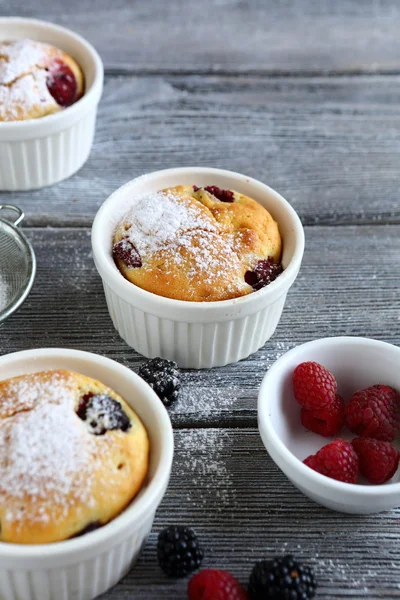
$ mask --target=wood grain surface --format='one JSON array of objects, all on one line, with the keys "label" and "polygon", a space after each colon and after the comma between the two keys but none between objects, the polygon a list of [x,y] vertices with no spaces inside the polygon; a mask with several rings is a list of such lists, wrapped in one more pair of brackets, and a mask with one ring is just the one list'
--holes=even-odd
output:
[{"label": "wood grain surface", "polygon": [[195,527],[205,551],[204,565],[212,568],[216,566],[230,570],[246,585],[253,563],[262,558],[293,552],[305,562],[313,566],[320,584],[317,597],[332,600],[343,598],[400,598],[400,572],[397,567],[400,556],[398,537],[399,509],[381,515],[365,516],[340,515],[318,506],[306,498],[286,479],[268,456],[255,429],[211,429],[186,429],[175,432],[175,462],[170,486],[161,509],[157,515],[153,533],[136,569],[101,600],[118,600],[172,598],[185,599],[187,581],[167,580],[157,567],[156,550],[156,532],[171,523],[189,523]]},{"label": "wood grain surface", "polygon": [[315,78],[197,77],[107,77],[101,104],[94,147],[88,162],[76,176],[55,186],[33,192],[0,194],[0,200],[4,198],[21,206],[27,211],[27,223],[35,225],[90,225],[97,209],[112,191],[135,176],[158,169],[190,165],[212,166],[241,172],[264,181],[279,191],[291,202],[306,224],[379,223],[400,223],[398,180],[400,157],[400,128],[399,77]]},{"label": "wood grain surface", "polygon": [[399,509],[368,517],[341,515],[321,508],[299,493],[268,457],[257,431],[256,403],[259,384],[270,365],[289,348],[316,338],[339,335],[361,335],[400,344],[400,213],[399,190],[400,140],[400,4],[395,0],[183,0],[39,0],[35,2],[0,0],[0,16],[20,15],[54,21],[78,31],[96,46],[105,63],[106,75],[93,150],[84,168],[71,179],[44,190],[22,193],[0,193],[0,202],[13,202],[26,210],[25,231],[37,253],[38,269],[35,285],[23,307],[1,327],[1,354],[36,347],[71,347],[104,354],[137,371],[143,359],[123,342],[113,328],[90,251],[90,227],[96,211],[108,195],[127,180],[152,170],[185,165],[204,165],[240,171],[264,181],[282,193],[294,205],[306,227],[306,248],[302,270],[291,290],[276,333],[266,346],[244,361],[220,369],[184,372],[181,399],[169,412],[175,429],[175,458],[170,487],[156,517],[154,530],[136,568],[101,600],[177,600],[186,598],[187,580],[168,580],[156,565],[156,534],[170,522],[195,526],[205,551],[204,566],[230,569],[245,584],[255,560],[291,552],[314,567],[319,581],[318,599],[400,599]]},{"label": "wood grain surface", "polygon": [[108,69],[127,72],[251,72],[272,74],[279,73],[398,72],[400,64],[400,42],[398,31],[400,8],[397,0],[287,0],[280,1],[266,0],[138,0],[71,0],[67,3],[60,0],[41,0],[33,3],[22,0],[1,0],[2,15],[32,16],[57,22],[73,29],[85,36],[97,47]]},{"label": "wood grain surface", "polygon": [[[396,344],[400,343],[398,294],[400,274],[400,226],[306,226],[306,249],[300,274],[289,293],[284,311],[275,335],[263,348],[246,360],[219,369],[185,372],[182,399],[169,411],[176,426],[256,426],[256,403],[258,388],[267,369],[281,354],[298,344],[320,337],[340,335],[356,335],[376,338]],[[14,351],[31,348],[60,346],[76,348],[104,354],[136,370],[144,359],[126,345],[114,330],[106,306],[101,281],[91,257],[90,230],[85,228],[34,228],[25,230],[37,253],[38,271],[34,287],[23,307],[2,326],[1,337],[4,351]]]}]

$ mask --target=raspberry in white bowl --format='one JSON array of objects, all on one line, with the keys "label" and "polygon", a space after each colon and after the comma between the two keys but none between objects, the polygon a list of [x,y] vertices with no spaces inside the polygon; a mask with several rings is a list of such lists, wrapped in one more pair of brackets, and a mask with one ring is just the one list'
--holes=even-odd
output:
[{"label": "raspberry in white bowl", "polygon": [[[299,490],[316,502],[337,511],[358,514],[379,512],[399,505],[400,491],[400,469],[396,468],[398,461],[399,439],[389,442],[377,440],[393,447],[379,445],[373,449],[375,455],[380,457],[379,469],[371,469],[372,448],[360,447],[359,437],[366,441],[371,431],[375,435],[383,430],[393,438],[393,422],[389,419],[369,419],[370,411],[365,411],[361,429],[357,432],[348,430],[344,417],[330,440],[325,438],[323,433],[307,430],[302,421],[302,410],[327,411],[322,419],[324,426],[332,424],[330,410],[338,393],[350,405],[349,399],[357,398],[359,392],[372,389],[379,382],[385,393],[391,388],[394,397],[400,389],[400,376],[397,367],[400,357],[400,348],[380,341],[365,338],[338,337],[316,340],[299,346],[286,353],[275,362],[264,377],[258,397],[258,420],[260,434],[270,456]],[[321,365],[334,375],[335,383],[328,377],[330,384],[326,386],[327,378],[323,377],[324,384],[308,395],[306,401],[312,399],[312,406],[318,406],[318,400],[323,397],[324,408],[304,408],[305,398],[297,395],[297,402],[293,392],[293,374],[299,365],[311,362]],[[371,446],[371,442],[362,441],[361,446]]]}]

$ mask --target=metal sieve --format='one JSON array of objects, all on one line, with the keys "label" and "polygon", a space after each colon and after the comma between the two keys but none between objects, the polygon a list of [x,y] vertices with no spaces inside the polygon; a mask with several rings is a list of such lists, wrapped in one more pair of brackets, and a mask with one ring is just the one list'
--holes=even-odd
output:
[{"label": "metal sieve", "polygon": [[[31,289],[35,277],[36,269],[36,259],[32,246],[26,237],[18,227],[24,217],[23,211],[16,206],[8,204],[0,204],[0,323],[4,322],[11,314],[19,308],[27,297]],[[11,211],[17,214],[16,220],[12,221],[1,216],[2,211]]]}]

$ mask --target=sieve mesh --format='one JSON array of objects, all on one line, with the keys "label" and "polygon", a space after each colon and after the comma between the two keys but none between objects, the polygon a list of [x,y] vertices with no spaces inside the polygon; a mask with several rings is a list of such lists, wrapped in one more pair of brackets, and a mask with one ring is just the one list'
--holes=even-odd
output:
[{"label": "sieve mesh", "polygon": [[6,318],[20,306],[29,292],[32,285],[35,272],[35,259],[33,251],[28,241],[16,225],[22,220],[24,215],[18,208],[11,205],[0,205],[0,212],[5,209],[14,211],[18,213],[18,217],[14,223],[4,220],[0,217],[0,322]]}]

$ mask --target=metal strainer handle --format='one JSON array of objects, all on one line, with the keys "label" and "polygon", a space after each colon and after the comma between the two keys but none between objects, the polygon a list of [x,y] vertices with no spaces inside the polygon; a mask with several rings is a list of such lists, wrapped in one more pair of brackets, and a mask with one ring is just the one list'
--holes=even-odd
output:
[{"label": "metal strainer handle", "polygon": [[14,205],[10,204],[0,204],[0,212],[3,210],[10,210],[15,212],[19,215],[17,217],[13,222],[16,227],[24,218],[24,212],[18,207]]}]

